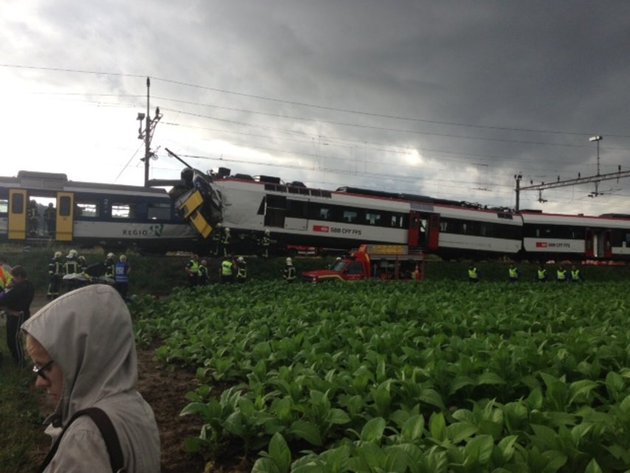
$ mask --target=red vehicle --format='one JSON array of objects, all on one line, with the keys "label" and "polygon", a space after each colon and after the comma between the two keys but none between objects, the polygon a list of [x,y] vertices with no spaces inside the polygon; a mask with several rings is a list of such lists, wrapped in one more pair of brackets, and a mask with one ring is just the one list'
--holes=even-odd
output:
[{"label": "red vehicle", "polygon": [[424,268],[424,261],[422,253],[410,253],[406,245],[397,245],[363,244],[349,256],[337,260],[332,268],[305,272],[302,274],[304,281],[316,283],[333,280],[354,281],[374,278],[384,280],[404,279],[413,280],[423,280]]}]

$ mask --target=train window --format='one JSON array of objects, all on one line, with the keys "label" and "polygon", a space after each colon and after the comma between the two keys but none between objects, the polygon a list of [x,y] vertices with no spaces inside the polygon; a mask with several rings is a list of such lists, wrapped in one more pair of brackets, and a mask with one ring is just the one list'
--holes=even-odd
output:
[{"label": "train window", "polygon": [[345,210],[344,209],[342,218],[343,222],[350,223],[356,223],[358,219],[358,212],[353,210]]},{"label": "train window", "polygon": [[168,203],[149,203],[147,211],[147,218],[150,220],[166,220],[170,219],[171,213],[171,205]]},{"label": "train window", "polygon": [[20,214],[24,213],[24,198],[23,194],[14,194],[12,197],[12,213],[16,214]]},{"label": "train window", "polygon": [[332,212],[330,208],[324,207],[320,207],[319,210],[319,214],[318,218],[322,220],[331,220],[332,216]]},{"label": "train window", "polygon": [[59,199],[59,215],[63,217],[68,217],[70,216],[72,207],[71,206],[71,198],[68,196],[61,196]]},{"label": "train window", "polygon": [[293,218],[297,218],[306,219],[307,217],[307,202],[305,201],[287,200],[287,217]]},{"label": "train window", "polygon": [[75,216],[78,217],[95,218],[99,217],[98,205],[96,201],[84,201],[80,202],[75,202]]},{"label": "train window", "polygon": [[120,218],[125,219],[132,218],[133,213],[131,205],[118,203],[113,203],[111,209],[112,214],[112,218]]},{"label": "train window", "polygon": [[381,214],[368,211],[366,211],[365,214],[365,220],[367,224],[372,225],[381,225]]},{"label": "train window", "polygon": [[4,214],[8,213],[8,200],[6,199],[0,199],[0,214]]}]

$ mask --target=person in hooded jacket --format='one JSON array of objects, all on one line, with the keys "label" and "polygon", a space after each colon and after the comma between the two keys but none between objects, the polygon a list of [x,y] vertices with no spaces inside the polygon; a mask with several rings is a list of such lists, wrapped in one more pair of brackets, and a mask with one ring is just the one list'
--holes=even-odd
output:
[{"label": "person in hooded jacket", "polygon": [[35,386],[46,390],[50,399],[56,406],[54,413],[46,419],[50,424],[46,430],[56,444],[40,469],[43,473],[78,472],[103,473],[112,471],[109,452],[100,429],[92,418],[82,414],[71,421],[74,415],[87,408],[100,408],[111,422],[120,444],[125,473],[154,473],[160,471],[160,443],[158,430],[152,409],[136,390],[137,374],[137,357],[130,313],[117,291],[109,285],[95,284],[65,294],[46,305],[21,326],[26,335],[26,349],[34,364],[33,371],[37,374]]}]

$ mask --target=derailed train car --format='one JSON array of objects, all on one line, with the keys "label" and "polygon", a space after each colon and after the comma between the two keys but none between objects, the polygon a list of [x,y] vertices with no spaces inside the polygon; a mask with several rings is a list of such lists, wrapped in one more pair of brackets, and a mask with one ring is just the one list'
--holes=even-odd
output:
[{"label": "derailed train car", "polygon": [[436,254],[446,258],[456,257],[477,258],[504,256],[542,260],[553,259],[578,259],[617,260],[630,258],[630,217],[623,215],[586,216],[545,214],[535,211],[515,212],[505,208],[483,208],[478,205],[411,194],[395,193],[348,187],[339,188],[335,191],[310,188],[299,182],[284,183],[278,177],[260,176],[256,178],[241,174],[231,175],[229,169],[221,168],[217,174],[206,174],[190,169],[175,194],[176,206],[204,238],[210,238],[219,225],[230,228],[237,243],[253,242],[260,239],[265,230],[270,231],[279,252],[285,252],[289,245],[306,245],[324,249],[352,249],[359,243],[404,244],[411,249]]}]

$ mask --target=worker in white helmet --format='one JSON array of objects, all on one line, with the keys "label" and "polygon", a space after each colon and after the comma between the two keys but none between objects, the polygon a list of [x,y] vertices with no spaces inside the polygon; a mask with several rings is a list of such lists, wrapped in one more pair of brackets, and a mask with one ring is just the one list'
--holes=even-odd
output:
[{"label": "worker in white helmet", "polygon": [[292,283],[295,280],[296,276],[296,269],[293,265],[292,259],[288,256],[285,261],[285,266],[283,270],[283,277],[288,283]]}]

